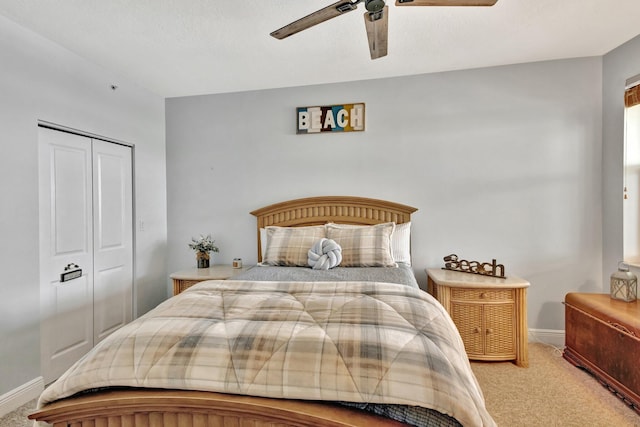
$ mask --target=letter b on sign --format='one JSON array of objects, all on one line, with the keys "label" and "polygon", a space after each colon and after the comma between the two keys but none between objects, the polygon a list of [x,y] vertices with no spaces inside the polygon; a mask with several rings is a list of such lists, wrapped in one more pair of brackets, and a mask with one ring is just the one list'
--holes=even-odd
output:
[{"label": "letter b on sign", "polygon": [[305,111],[300,111],[300,109],[298,109],[298,131],[303,130],[308,130],[309,128],[309,115],[308,111],[304,110]]}]

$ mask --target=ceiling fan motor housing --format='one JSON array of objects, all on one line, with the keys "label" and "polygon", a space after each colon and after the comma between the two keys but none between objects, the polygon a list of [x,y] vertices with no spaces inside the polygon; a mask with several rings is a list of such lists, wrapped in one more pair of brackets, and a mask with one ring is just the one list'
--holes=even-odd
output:
[{"label": "ceiling fan motor housing", "polygon": [[365,3],[365,8],[371,13],[379,12],[383,9],[385,5],[385,1],[383,0],[366,0]]}]

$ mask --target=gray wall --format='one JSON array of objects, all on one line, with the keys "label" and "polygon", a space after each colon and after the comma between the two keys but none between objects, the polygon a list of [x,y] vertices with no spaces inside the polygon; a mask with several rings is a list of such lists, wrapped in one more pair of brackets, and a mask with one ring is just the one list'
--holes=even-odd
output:
[{"label": "gray wall", "polygon": [[[187,246],[191,236],[212,232],[221,249],[215,262],[229,263],[235,257],[242,257],[247,265],[256,261],[255,220],[248,211],[279,201],[317,195],[354,195],[391,200],[420,208],[413,218],[412,249],[415,272],[423,288],[426,283],[424,268],[443,266],[442,257],[453,252],[468,260],[490,261],[493,257],[505,265],[507,274],[529,279],[529,324],[530,328],[564,330],[563,297],[568,290],[600,291],[602,272],[602,144],[602,58],[584,58],[406,77],[239,93],[168,99],[166,103],[167,138],[168,266],[170,271],[195,266],[194,254]],[[366,102],[366,131],[358,133],[309,135],[295,135],[295,107],[347,103]]]},{"label": "gray wall", "polygon": [[[612,272],[616,271],[618,262],[623,260],[623,201],[622,197],[623,183],[624,112],[624,100],[623,96],[626,80],[640,73],[640,37],[636,37],[604,56],[603,65],[603,219],[603,276],[604,292],[609,292],[609,277]],[[635,269],[635,273],[640,276],[640,270]]]},{"label": "gray wall", "polygon": [[[0,115],[2,155],[0,159],[0,242],[0,373],[0,396],[40,376],[39,273],[37,120],[44,120],[135,144],[136,175],[135,179],[136,205],[136,223],[144,220],[144,231],[136,234],[136,306],[139,315],[166,298],[166,221],[164,100],[95,65],[88,62],[0,16]],[[108,86],[114,82],[121,87],[115,93]]]}]

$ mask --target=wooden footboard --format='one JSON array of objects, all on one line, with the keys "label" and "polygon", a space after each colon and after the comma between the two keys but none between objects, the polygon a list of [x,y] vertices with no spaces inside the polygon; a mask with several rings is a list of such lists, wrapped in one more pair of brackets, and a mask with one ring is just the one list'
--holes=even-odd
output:
[{"label": "wooden footboard", "polygon": [[99,392],[57,401],[32,414],[28,418],[46,422],[56,427],[193,427],[250,426],[254,427],[281,426],[337,427],[358,426],[376,427],[380,426],[399,427],[404,424],[356,410],[324,403],[274,399],[195,391],[169,390],[119,390]]}]

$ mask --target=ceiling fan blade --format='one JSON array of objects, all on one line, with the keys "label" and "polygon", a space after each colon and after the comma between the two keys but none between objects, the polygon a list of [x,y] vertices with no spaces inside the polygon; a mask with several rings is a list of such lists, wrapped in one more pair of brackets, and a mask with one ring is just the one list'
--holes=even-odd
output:
[{"label": "ceiling fan blade", "polygon": [[383,9],[377,12],[366,12],[364,15],[365,24],[370,50],[371,59],[376,59],[387,55],[388,37],[388,6],[385,6]]},{"label": "ceiling fan blade", "polygon": [[277,30],[273,31],[270,35],[278,39],[283,39],[318,24],[356,9],[361,0],[349,1],[351,0],[342,0],[321,9],[291,23]]},{"label": "ceiling fan blade", "polygon": [[498,0],[396,0],[395,6],[493,6]]}]

